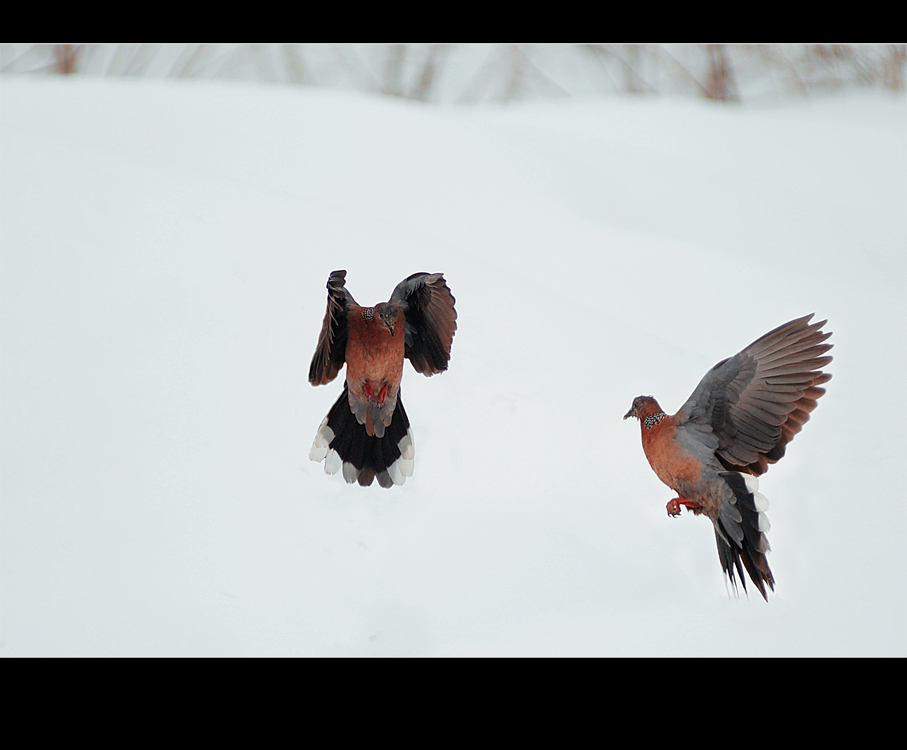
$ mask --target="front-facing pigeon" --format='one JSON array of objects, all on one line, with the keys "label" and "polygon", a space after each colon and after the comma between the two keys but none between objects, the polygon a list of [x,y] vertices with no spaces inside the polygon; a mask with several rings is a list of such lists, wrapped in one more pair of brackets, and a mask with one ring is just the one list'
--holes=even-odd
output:
[{"label": "front-facing pigeon", "polygon": [[787,445],[804,425],[826,389],[819,387],[832,377],[820,370],[833,359],[825,354],[833,346],[824,342],[832,334],[821,330],[826,321],[809,324],[812,314],[789,322],[765,334],[737,354],[716,364],[705,376],[677,413],[669,417],[652,396],[638,396],[624,418],[637,417],[640,423],[644,452],[657,477],[679,495],[667,503],[668,515],[678,516],[683,505],[695,514],[708,516],[714,526],[722,569],[736,588],[735,572],[746,590],[743,568],[767,601],[765,583],[774,591],[774,578],[767,562],[769,524],[765,512],[769,503],[759,491],[757,477],[784,456]]},{"label": "front-facing pigeon", "polygon": [[343,391],[319,427],[309,455],[316,462],[325,461],[325,471],[331,475],[340,471],[347,482],[368,486],[377,478],[379,485],[385,488],[401,484],[414,472],[414,446],[410,423],[403,406],[400,390],[404,359],[409,359],[416,371],[428,376],[445,371],[448,367],[452,342],[456,329],[455,301],[442,274],[414,273],[396,286],[389,301],[368,308],[358,305],[345,287],[345,270],[331,272],[327,285],[327,308],[309,374],[311,385],[331,383],[346,362],[346,374]]}]

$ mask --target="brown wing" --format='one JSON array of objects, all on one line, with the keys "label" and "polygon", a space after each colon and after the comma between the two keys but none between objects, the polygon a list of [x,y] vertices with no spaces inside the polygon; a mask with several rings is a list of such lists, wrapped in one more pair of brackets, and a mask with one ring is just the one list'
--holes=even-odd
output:
[{"label": "brown wing", "polygon": [[405,314],[405,355],[411,362],[416,371],[429,376],[447,370],[453,338],[457,327],[456,320],[455,299],[451,293],[442,274],[415,273],[401,282],[394,290],[389,301],[399,303]]},{"label": "brown wing", "polygon": [[717,440],[716,454],[725,468],[759,476],[784,455],[787,444],[800,430],[826,389],[819,387],[832,376],[819,370],[833,359],[824,355],[833,345],[823,343],[832,333],[820,331],[826,321],[810,324],[811,314],[785,324],[762,336],[736,355],[719,363],[707,373],[678,414],[678,424],[690,438],[699,433],[705,442]]},{"label": "brown wing", "polygon": [[345,361],[347,338],[347,314],[349,305],[356,303],[345,287],[346,270],[338,270],[331,273],[327,283],[328,296],[327,307],[316,349],[310,366],[309,380],[312,385],[327,384],[335,378]]}]

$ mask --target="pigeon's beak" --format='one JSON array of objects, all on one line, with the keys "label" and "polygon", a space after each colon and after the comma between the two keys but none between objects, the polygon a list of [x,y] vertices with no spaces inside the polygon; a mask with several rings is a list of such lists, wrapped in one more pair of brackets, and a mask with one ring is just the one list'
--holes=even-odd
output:
[{"label": "pigeon's beak", "polygon": [[631,409],[624,415],[623,419],[625,420],[628,418],[636,416],[635,409],[635,407],[631,407]]}]

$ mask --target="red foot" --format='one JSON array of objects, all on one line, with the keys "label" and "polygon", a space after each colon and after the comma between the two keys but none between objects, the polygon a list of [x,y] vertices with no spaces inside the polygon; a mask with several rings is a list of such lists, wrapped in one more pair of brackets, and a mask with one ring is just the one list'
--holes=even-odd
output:
[{"label": "red foot", "polygon": [[681,514],[681,506],[685,506],[689,508],[695,508],[700,506],[696,503],[688,500],[682,497],[677,497],[668,502],[666,506],[667,512],[669,516],[676,517]]},{"label": "red foot", "polygon": [[[377,402],[379,406],[383,406],[387,396],[388,390],[388,386],[384,385],[380,390],[377,396]],[[374,390],[370,384],[366,383],[363,386],[363,391],[369,400],[375,400],[375,394]]]}]

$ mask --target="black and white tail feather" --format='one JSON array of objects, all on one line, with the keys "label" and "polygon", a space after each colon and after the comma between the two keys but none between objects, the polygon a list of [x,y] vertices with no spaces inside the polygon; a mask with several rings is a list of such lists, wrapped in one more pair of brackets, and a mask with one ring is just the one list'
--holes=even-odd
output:
[{"label": "black and white tail feather", "polygon": [[746,589],[746,579],[744,568],[763,596],[767,601],[766,583],[774,592],[774,580],[767,558],[770,545],[766,534],[771,527],[767,516],[768,500],[758,489],[758,479],[754,476],[732,471],[719,473],[731,491],[732,496],[722,503],[719,516],[714,522],[718,552],[722,568],[736,592],[738,576],[745,593]]},{"label": "black and white tail feather", "polygon": [[398,391],[396,407],[390,424],[385,429],[381,437],[368,435],[365,425],[358,422],[349,405],[348,386],[345,382],[342,393],[320,425],[309,454],[310,459],[317,462],[325,460],[325,472],[331,475],[341,471],[346,482],[369,486],[376,479],[381,487],[388,488],[394,485],[402,485],[407,477],[412,476],[414,465],[414,443],[409,421],[402,403],[402,394]]}]

